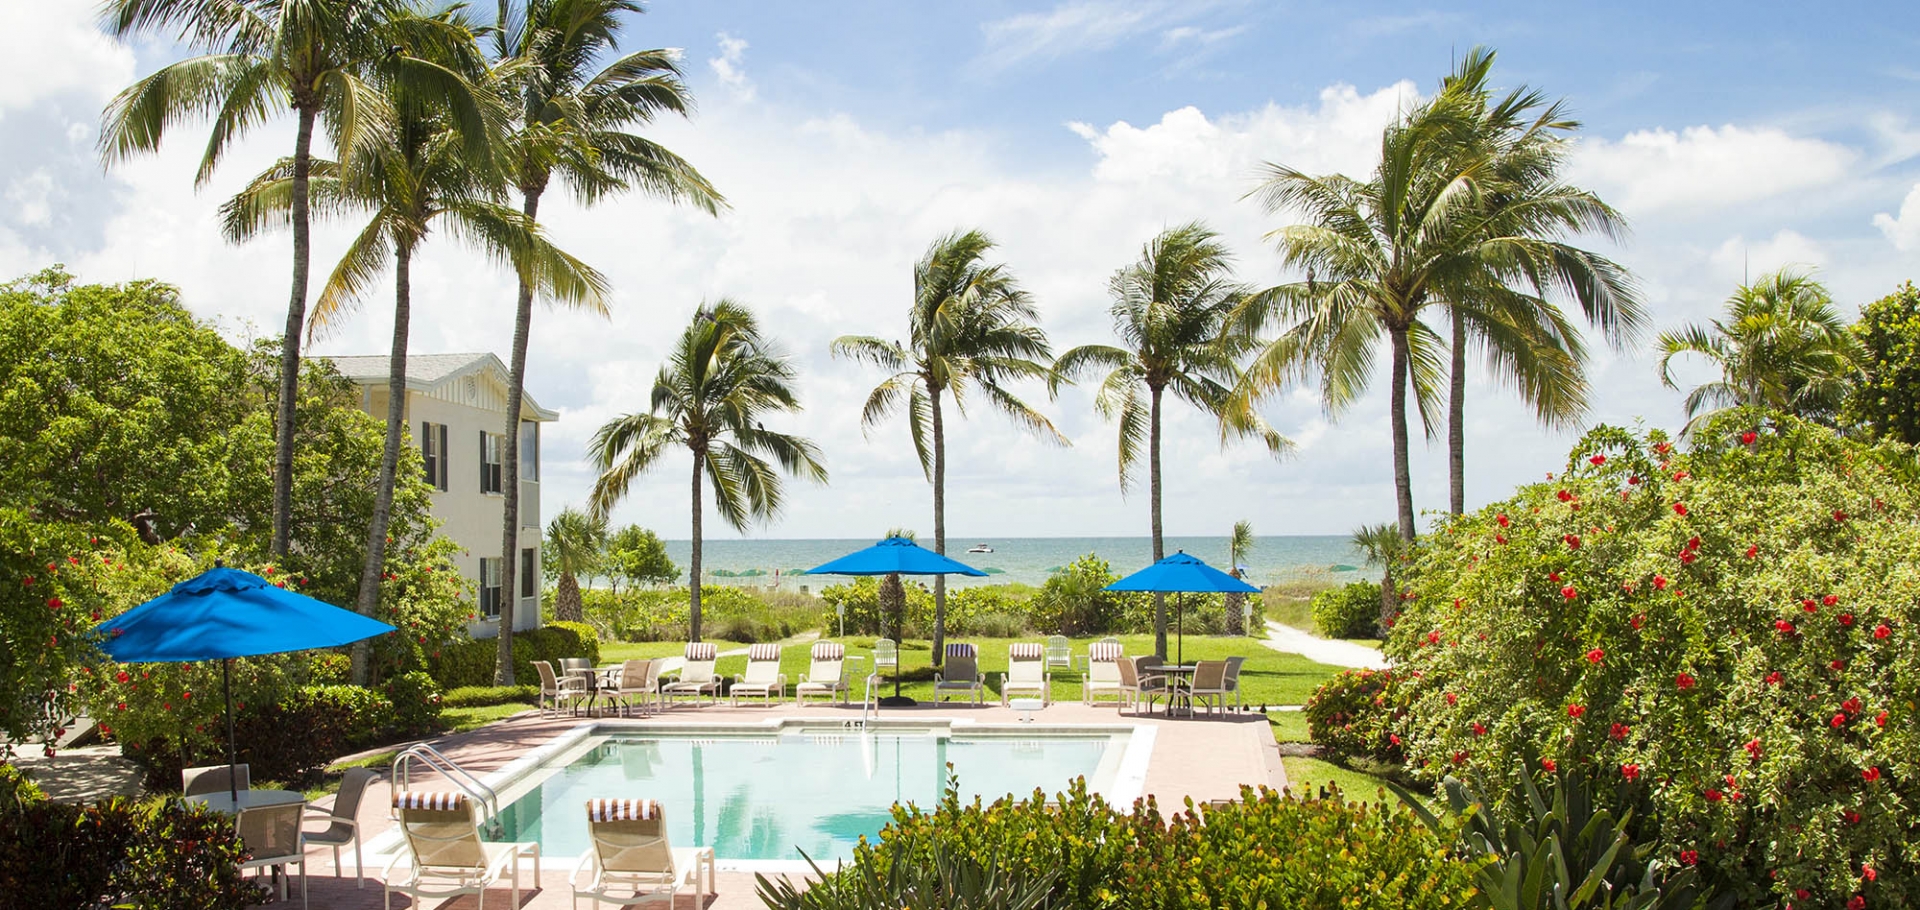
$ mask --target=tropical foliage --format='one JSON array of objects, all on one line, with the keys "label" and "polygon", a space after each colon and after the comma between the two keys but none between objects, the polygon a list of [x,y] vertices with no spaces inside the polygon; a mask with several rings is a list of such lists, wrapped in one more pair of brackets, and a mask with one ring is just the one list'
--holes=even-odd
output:
[{"label": "tropical foliage", "polygon": [[701,558],[704,484],[712,483],[715,507],[727,525],[739,530],[777,515],[784,500],[782,472],[822,483],[828,478],[815,444],[803,437],[767,429],[762,421],[771,415],[801,411],[792,364],[775,343],[761,333],[757,319],[744,305],[725,298],[697,310],[656,377],[649,411],[619,416],[596,431],[589,449],[589,459],[601,473],[591,492],[590,510],[604,517],[637,479],[674,446],[684,446],[692,456],[691,475],[690,640],[701,641]]},{"label": "tropical foliage", "polygon": [[548,524],[541,550],[544,571],[556,580],[554,613],[556,620],[584,622],[579,577],[596,575],[604,566],[608,536],[606,518],[568,506],[561,510]]},{"label": "tropical foliage", "polygon": [[609,536],[606,547],[606,557],[600,570],[610,579],[616,592],[622,582],[632,585],[662,585],[672,583],[680,574],[680,570],[667,554],[664,542],[651,530],[635,525],[627,525]]},{"label": "tropical foliage", "polygon": [[1858,376],[1862,353],[1824,287],[1804,272],[1784,268],[1740,287],[1727,299],[1725,318],[1660,334],[1658,342],[1661,380],[1668,388],[1680,388],[1672,370],[1674,358],[1691,354],[1705,359],[1721,377],[1696,386],[1686,395],[1687,432],[1726,410],[1737,407],[1770,408],[1831,426]]},{"label": "tropical foliage", "polygon": [[1842,422],[1874,436],[1913,445],[1920,444],[1920,291],[1908,280],[1894,292],[1861,308],[1861,319],[1850,329],[1859,347],[1861,374],[1849,391]]}]

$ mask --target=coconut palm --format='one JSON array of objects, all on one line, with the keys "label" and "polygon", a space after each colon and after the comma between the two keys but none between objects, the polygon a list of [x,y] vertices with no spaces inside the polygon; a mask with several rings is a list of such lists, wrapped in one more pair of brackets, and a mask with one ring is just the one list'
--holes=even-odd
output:
[{"label": "coconut palm", "polygon": [[1739,287],[1726,301],[1726,317],[1660,334],[1660,379],[1669,388],[1678,389],[1670,363],[1684,353],[1702,356],[1719,369],[1722,378],[1698,385],[1686,395],[1687,433],[1724,409],[1743,406],[1771,408],[1830,426],[1860,370],[1860,347],[1836,310],[1828,290],[1806,272],[1786,268]]},{"label": "coconut palm", "polygon": [[[1239,520],[1234,526],[1228,541],[1228,558],[1229,574],[1236,578],[1245,580],[1245,572],[1242,567],[1255,546],[1255,537],[1251,520]],[[1245,612],[1245,594],[1241,592],[1230,592],[1225,595],[1225,618],[1224,629],[1227,635],[1244,635],[1247,631],[1244,626]]]},{"label": "coconut palm", "polygon": [[[1577,192],[1546,193],[1554,184],[1508,186],[1501,181],[1502,167],[1519,168],[1480,148],[1487,101],[1465,78],[1451,80],[1434,98],[1409,110],[1383,131],[1380,163],[1366,182],[1340,175],[1312,176],[1281,164],[1264,164],[1265,181],[1251,193],[1271,212],[1303,212],[1306,221],[1273,231],[1286,265],[1305,271],[1306,278],[1252,296],[1242,315],[1254,325],[1288,325],[1250,364],[1238,395],[1257,398],[1317,372],[1324,409],[1336,416],[1365,393],[1372,378],[1376,345],[1384,340],[1389,352],[1389,415],[1399,533],[1410,541],[1415,533],[1406,419],[1409,395],[1432,436],[1450,377],[1448,344],[1422,319],[1430,308],[1447,309],[1488,349],[1488,358],[1542,413],[1556,419],[1584,408],[1584,390],[1575,380],[1583,354],[1577,330],[1543,296],[1549,290],[1571,291],[1597,322],[1629,328],[1638,322],[1629,279],[1609,262],[1551,239],[1560,231],[1611,224],[1595,199]],[[1523,203],[1502,197],[1527,189],[1552,196],[1552,203]]]},{"label": "coconut palm", "polygon": [[600,427],[589,444],[589,460],[600,472],[588,501],[592,512],[605,516],[627,493],[635,479],[656,464],[673,445],[684,446],[691,455],[690,637],[701,641],[701,592],[704,483],[712,483],[716,510],[729,526],[744,532],[752,521],[775,517],[783,504],[782,472],[823,483],[828,479],[815,445],[805,438],[766,429],[762,421],[770,413],[800,411],[794,367],[777,345],[763,335],[753,314],[744,305],[726,298],[699,309],[675,343],[652,388],[650,412],[622,415]]},{"label": "coconut palm", "polygon": [[[286,168],[286,205],[293,238],[291,289],[282,344],[277,417],[271,552],[284,557],[289,542],[296,401],[302,334],[305,328],[310,266],[310,185],[315,127],[322,127],[338,149],[353,146],[362,130],[383,117],[384,99],[366,77],[377,62],[387,81],[423,90],[448,91],[447,72],[428,61],[413,59],[419,50],[432,57],[473,37],[445,17],[414,15],[414,5],[402,0],[306,0],[302,2],[266,3],[253,0],[108,0],[102,13],[105,30],[119,38],[156,33],[206,53],[170,64],[122,91],[105,109],[99,142],[103,158],[109,164],[158,149],[169,129],[189,119],[212,118],[212,132],[199,163],[195,184],[205,185],[232,142],[282,111],[292,110],[295,122],[294,150]],[[451,106],[447,113],[476,135],[475,107]]]},{"label": "coconut palm", "polygon": [[[1114,331],[1124,345],[1083,345],[1063,353],[1055,365],[1054,389],[1062,381],[1095,371],[1107,371],[1094,401],[1099,414],[1118,423],[1118,469],[1123,492],[1135,483],[1140,462],[1145,459],[1149,484],[1150,524],[1154,561],[1164,558],[1162,507],[1162,407],[1168,391],[1219,421],[1223,442],[1235,436],[1258,436],[1276,456],[1285,453],[1292,445],[1231,393],[1240,376],[1237,360],[1253,343],[1233,318],[1249,291],[1231,278],[1231,256],[1215,234],[1197,222],[1164,231],[1145,246],[1138,261],[1116,272],[1109,284]],[[1165,595],[1155,594],[1156,651],[1165,657],[1166,633]]]},{"label": "coconut palm", "polygon": [[[970,391],[1025,429],[1051,442],[1068,444],[1047,418],[1013,394],[1007,386],[1015,380],[1049,378],[1051,353],[1044,331],[1032,322],[1038,315],[1031,298],[1003,264],[988,264],[984,259],[995,244],[984,232],[974,230],[950,234],[935,241],[914,267],[914,294],[909,313],[909,336],[905,343],[868,336],[841,336],[832,342],[832,355],[871,363],[892,373],[868,396],[862,412],[862,426],[871,429],[904,405],[916,454],[933,488],[934,551],[945,553],[945,398],[963,413]],[[934,662],[942,660],[945,629],[945,580],[935,575]]]},{"label": "coconut palm", "polygon": [[581,622],[584,618],[583,606],[578,577],[584,575],[590,576],[600,569],[608,542],[608,525],[605,518],[570,506],[565,508],[549,522],[542,546],[542,557],[545,568],[557,577],[554,610],[555,620]]},{"label": "coconut palm", "polygon": [[1367,565],[1381,567],[1382,575],[1380,586],[1380,615],[1377,625],[1384,630],[1397,611],[1399,597],[1394,577],[1396,564],[1403,561],[1409,545],[1398,533],[1396,525],[1389,523],[1362,525],[1353,531],[1349,539],[1350,545],[1363,555]]},{"label": "coconut palm", "polygon": [[[617,50],[623,17],[644,12],[639,0],[527,0],[517,4],[501,3],[492,41],[515,118],[505,140],[510,181],[521,197],[521,211],[529,221],[537,220],[542,198],[556,177],[585,205],[633,188],[668,200],[686,202],[714,215],[723,203],[719,193],[690,164],[658,144],[626,131],[665,113],[686,116],[693,105],[672,49],[634,51],[599,67],[603,55]],[[502,553],[519,550],[520,418],[535,288],[523,280],[517,290],[502,457],[503,486]],[[511,678],[512,599],[503,610],[495,678]],[[505,587],[514,586],[515,565],[508,559],[502,576]]]},{"label": "coconut palm", "polygon": [[[476,143],[448,111],[464,104],[482,112],[480,127],[495,135],[504,118],[491,88],[464,81],[485,74],[477,49],[470,40],[443,72],[468,86],[453,105],[439,92],[420,92],[397,80],[379,80],[392,114],[348,151],[348,166],[316,161],[312,191],[326,210],[368,210],[370,217],[333,270],[315,302],[309,332],[322,331],[343,317],[369,293],[376,278],[391,264],[394,273],[395,305],[389,368],[387,430],[380,477],[356,606],[370,615],[378,598],[394,480],[405,424],[407,352],[411,313],[411,264],[436,225],[474,244],[550,296],[602,308],[606,287],[600,274],[551,244],[526,216],[499,201],[505,193],[504,175],[487,134]],[[283,215],[291,195],[289,166],[285,162],[261,175],[224,207],[228,236],[244,239]],[[441,17],[459,28],[467,25],[456,12]]]}]

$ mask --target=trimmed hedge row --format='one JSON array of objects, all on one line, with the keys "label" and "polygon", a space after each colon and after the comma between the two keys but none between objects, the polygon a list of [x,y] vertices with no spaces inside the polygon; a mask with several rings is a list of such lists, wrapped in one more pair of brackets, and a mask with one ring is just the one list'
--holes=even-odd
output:
[{"label": "trimmed hedge row", "polygon": [[[531,663],[542,659],[556,664],[562,658],[584,658],[597,665],[599,661],[599,637],[592,627],[581,623],[554,621],[534,630],[515,633],[513,637],[513,663],[516,682],[530,682],[538,679]],[[493,683],[498,643],[490,638],[454,642],[441,648],[438,655],[429,659],[429,671],[433,679],[443,688],[490,687]]]}]

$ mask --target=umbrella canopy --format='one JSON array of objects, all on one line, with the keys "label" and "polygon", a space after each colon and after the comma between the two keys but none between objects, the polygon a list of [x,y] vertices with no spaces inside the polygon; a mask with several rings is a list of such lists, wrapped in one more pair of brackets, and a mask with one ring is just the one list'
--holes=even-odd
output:
[{"label": "umbrella canopy", "polygon": [[99,625],[102,651],[119,662],[182,662],[233,658],[339,646],[395,630],[393,626],[277,586],[252,573],[220,567],[175,585],[170,591]]},{"label": "umbrella canopy", "polygon": [[807,570],[808,575],[827,574],[857,576],[873,576],[893,574],[910,575],[941,575],[954,574],[979,577],[989,574],[921,547],[911,540],[899,537],[890,537],[871,546]]},{"label": "umbrella canopy", "polygon": [[1119,591],[1222,593],[1230,592],[1247,593],[1259,593],[1259,588],[1208,565],[1203,561],[1182,551],[1164,558],[1150,566],[1108,585],[1106,590]]}]

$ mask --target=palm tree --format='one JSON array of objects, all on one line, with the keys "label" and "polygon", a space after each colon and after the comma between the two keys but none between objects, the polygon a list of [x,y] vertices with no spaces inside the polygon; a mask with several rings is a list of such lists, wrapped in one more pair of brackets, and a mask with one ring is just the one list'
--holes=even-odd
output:
[{"label": "palm tree", "polygon": [[[1228,542],[1228,556],[1229,574],[1238,579],[1245,579],[1245,574],[1242,567],[1255,546],[1255,537],[1251,520],[1239,520],[1234,526]],[[1245,612],[1245,594],[1241,592],[1230,592],[1225,597],[1225,618],[1224,629],[1227,635],[1239,636],[1248,633],[1244,626]]]},{"label": "palm tree", "polygon": [[[1383,131],[1380,164],[1364,183],[1342,175],[1312,176],[1281,164],[1264,164],[1265,181],[1252,192],[1270,212],[1302,211],[1306,221],[1274,231],[1286,265],[1305,271],[1306,280],[1278,286],[1251,297],[1242,316],[1252,327],[1277,322],[1291,326],[1256,355],[1236,397],[1256,397],[1318,372],[1324,409],[1335,416],[1365,393],[1373,373],[1374,347],[1384,336],[1389,352],[1389,412],[1399,533],[1409,541],[1415,534],[1406,420],[1409,392],[1430,435],[1438,423],[1441,390],[1448,382],[1446,343],[1421,317],[1428,307],[1447,308],[1488,347],[1488,356],[1546,416],[1584,409],[1584,388],[1575,380],[1583,355],[1577,330],[1542,295],[1549,288],[1571,290],[1598,322],[1631,327],[1637,320],[1627,277],[1606,261],[1543,237],[1574,227],[1610,224],[1592,198],[1578,192],[1552,194],[1559,208],[1504,200],[1521,188],[1499,180],[1503,167],[1519,167],[1481,149],[1487,102],[1471,78],[1454,78],[1432,99],[1410,110]],[[1523,279],[1532,292],[1514,287]]]},{"label": "palm tree", "polygon": [[[441,71],[468,90],[450,96],[418,90],[399,80],[379,80],[392,114],[348,151],[348,166],[316,161],[312,188],[327,209],[368,209],[372,214],[329,277],[315,303],[309,332],[321,331],[359,302],[390,262],[394,273],[395,299],[386,436],[379,483],[356,604],[358,611],[370,615],[378,599],[394,480],[405,424],[407,349],[411,312],[411,263],[436,224],[446,223],[454,235],[473,242],[495,260],[511,264],[520,276],[554,297],[604,308],[605,284],[600,274],[552,245],[524,215],[499,201],[506,187],[487,134],[476,143],[449,112],[465,105],[479,112],[482,128],[491,131],[504,122],[491,91],[465,82],[485,72],[472,41],[450,49],[459,56]],[[248,237],[283,212],[291,197],[289,168],[285,163],[261,175],[224,207],[229,236]],[[452,11],[441,18],[456,27],[467,27]],[[355,650],[356,680],[359,676],[361,650]]]},{"label": "palm tree", "polygon": [[[207,53],[170,64],[122,91],[106,108],[99,142],[103,158],[109,164],[159,148],[169,128],[184,120],[211,117],[213,129],[198,167],[195,184],[204,186],[232,142],[279,111],[292,110],[296,124],[293,153],[286,166],[286,204],[293,235],[291,290],[282,342],[278,400],[271,553],[284,557],[289,544],[295,417],[302,333],[305,329],[310,265],[310,184],[314,129],[323,126],[337,148],[351,147],[365,128],[382,118],[383,98],[365,77],[379,63],[390,81],[444,86],[444,72],[427,61],[414,61],[411,51],[471,41],[471,36],[442,17],[417,16],[404,0],[314,0],[269,4],[252,0],[108,0],[102,13],[104,28],[118,39],[144,33],[170,33],[174,40]],[[472,108],[454,108],[449,115],[469,119]]]},{"label": "palm tree", "polygon": [[1380,567],[1382,571],[1380,586],[1380,614],[1377,624],[1383,630],[1398,610],[1399,595],[1394,578],[1395,564],[1403,561],[1408,550],[1408,543],[1398,534],[1396,525],[1389,523],[1360,526],[1350,535],[1350,545],[1364,556],[1367,565]]},{"label": "palm tree", "polygon": [[[1109,282],[1114,329],[1124,346],[1084,345],[1069,350],[1056,361],[1054,384],[1096,370],[1106,370],[1094,403],[1103,417],[1118,421],[1118,474],[1123,492],[1133,484],[1143,454],[1147,463],[1154,561],[1164,558],[1161,451],[1163,396],[1169,391],[1219,421],[1222,441],[1235,436],[1259,436],[1275,456],[1285,453],[1292,444],[1268,426],[1242,401],[1231,394],[1240,376],[1236,360],[1252,343],[1233,318],[1249,290],[1231,279],[1231,256],[1215,234],[1197,222],[1167,230],[1146,245],[1139,261],[1118,271]],[[1166,654],[1165,595],[1155,594],[1156,653]]]},{"label": "palm tree", "polygon": [[596,431],[587,454],[600,473],[588,502],[595,515],[605,515],[627,493],[633,481],[659,461],[672,445],[683,445],[692,455],[691,493],[690,638],[701,641],[703,478],[714,486],[714,505],[728,525],[743,532],[753,519],[772,519],[783,505],[782,471],[821,483],[828,479],[815,444],[804,438],[767,429],[761,421],[768,413],[801,411],[792,363],[771,340],[764,337],[753,314],[742,304],[724,298],[710,306],[702,306],[676,342],[652,389],[650,411],[619,416]]},{"label": "palm tree", "polygon": [[1686,397],[1687,433],[1726,408],[1767,407],[1830,426],[1860,370],[1860,347],[1836,310],[1828,290],[1805,272],[1788,268],[1771,273],[1738,288],[1726,301],[1726,316],[1704,325],[1691,325],[1659,335],[1661,381],[1669,388],[1679,389],[1669,365],[1676,356],[1689,353],[1703,356],[1720,370],[1721,379],[1696,386]]},{"label": "palm tree", "polygon": [[[685,160],[651,141],[624,131],[649,122],[661,112],[686,116],[693,105],[672,50],[654,49],[630,53],[596,69],[603,54],[616,50],[623,16],[644,12],[639,0],[527,0],[518,6],[502,2],[492,40],[515,119],[506,137],[509,178],[521,198],[521,212],[535,222],[543,196],[556,176],[586,205],[634,187],[672,201],[686,201],[714,215],[723,203],[719,193]],[[503,486],[502,553],[519,551],[520,417],[535,288],[522,280],[517,292],[502,459]],[[512,598],[503,609],[495,678],[511,677]],[[503,586],[514,588],[515,560],[504,562]]]},{"label": "palm tree", "polygon": [[[1049,378],[1051,353],[1044,331],[1032,322],[1038,314],[1030,296],[1003,264],[987,264],[984,259],[995,243],[982,231],[955,232],[935,241],[914,267],[914,296],[910,306],[907,343],[870,336],[843,335],[832,342],[832,355],[871,363],[892,373],[870,393],[862,412],[862,426],[871,429],[905,404],[911,437],[923,469],[933,488],[934,551],[945,553],[945,418],[943,398],[949,397],[963,415],[968,391],[973,390],[1022,428],[1064,446],[1068,442],[1043,415],[1009,391],[1008,383],[1025,378]],[[942,660],[945,629],[945,578],[935,575],[934,662]]]},{"label": "palm tree", "polygon": [[557,576],[554,613],[556,620],[580,622],[585,618],[578,577],[595,573],[601,564],[608,540],[608,527],[606,519],[572,507],[566,507],[549,522],[542,546],[543,561],[548,570]]}]

